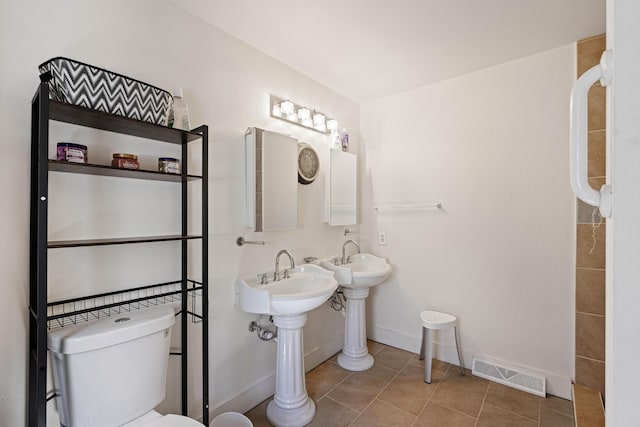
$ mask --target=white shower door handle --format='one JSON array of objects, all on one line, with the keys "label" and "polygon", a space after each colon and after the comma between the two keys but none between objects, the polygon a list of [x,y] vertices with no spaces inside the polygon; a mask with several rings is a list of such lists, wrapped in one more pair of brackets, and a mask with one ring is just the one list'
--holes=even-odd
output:
[{"label": "white shower door handle", "polygon": [[571,92],[570,109],[570,172],[571,186],[577,197],[587,204],[600,207],[602,217],[609,217],[611,213],[611,188],[605,185],[599,191],[591,187],[588,181],[588,92],[592,85],[599,80],[602,86],[607,86],[611,83],[612,63],[612,51],[604,51],[600,63],[587,71],[577,80]]}]

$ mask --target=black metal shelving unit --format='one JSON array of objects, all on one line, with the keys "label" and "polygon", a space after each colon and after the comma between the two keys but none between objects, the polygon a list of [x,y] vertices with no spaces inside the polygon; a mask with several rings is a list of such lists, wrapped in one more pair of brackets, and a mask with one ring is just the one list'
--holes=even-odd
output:
[{"label": "black metal shelving unit", "polygon": [[[31,154],[30,279],[29,318],[29,427],[46,427],[47,379],[47,332],[49,328],[59,327],[148,306],[181,300],[181,333],[182,414],[187,415],[188,398],[187,393],[187,322],[189,315],[202,325],[202,371],[203,425],[209,425],[208,366],[208,126],[201,126],[190,131],[184,131],[94,110],[49,99],[48,83],[41,83],[32,100]],[[173,235],[77,240],[49,241],[47,232],[48,204],[48,175],[50,171],[181,183],[182,225],[180,235]],[[51,302],[47,301],[47,254],[50,249],[129,244],[142,244],[169,241],[181,241],[181,277],[177,280],[133,288],[122,291],[110,292]],[[150,139],[182,146],[182,174],[168,174],[152,171],[119,169],[104,165],[67,163],[48,159],[50,120]],[[188,235],[187,183],[199,179],[202,184],[202,229],[199,235]],[[188,278],[188,240],[201,240],[202,282]],[[202,140],[202,175],[188,175],[187,150],[189,142]],[[201,314],[188,307],[188,296],[201,298]]]}]

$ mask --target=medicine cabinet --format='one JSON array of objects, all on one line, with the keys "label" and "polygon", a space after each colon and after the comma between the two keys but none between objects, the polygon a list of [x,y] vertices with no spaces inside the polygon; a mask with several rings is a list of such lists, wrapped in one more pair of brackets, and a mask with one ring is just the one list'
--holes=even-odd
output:
[{"label": "medicine cabinet", "polygon": [[298,203],[297,196],[298,174],[297,160],[298,150],[298,143],[297,139],[281,134],[253,127],[248,129],[245,137],[246,167],[246,186],[247,226],[256,232],[297,229],[297,209]]},{"label": "medicine cabinet", "polygon": [[354,154],[334,149],[330,149],[330,166],[329,225],[352,225],[357,223],[357,156]]}]

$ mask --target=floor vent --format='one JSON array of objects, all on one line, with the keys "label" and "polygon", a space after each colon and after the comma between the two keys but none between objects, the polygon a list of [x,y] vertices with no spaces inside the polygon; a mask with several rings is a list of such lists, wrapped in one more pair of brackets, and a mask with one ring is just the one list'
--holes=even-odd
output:
[{"label": "floor vent", "polygon": [[508,386],[527,392],[543,397],[546,397],[546,377],[539,375],[518,371],[511,367],[508,368],[500,365],[499,363],[474,358],[473,363],[473,368],[472,373],[477,376]]}]

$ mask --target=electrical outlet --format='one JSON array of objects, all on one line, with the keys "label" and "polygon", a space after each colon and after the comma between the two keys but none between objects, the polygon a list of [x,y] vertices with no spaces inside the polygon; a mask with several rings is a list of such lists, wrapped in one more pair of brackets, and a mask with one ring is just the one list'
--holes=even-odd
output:
[{"label": "electrical outlet", "polygon": [[381,231],[379,233],[378,239],[379,245],[387,245],[386,233]]}]

